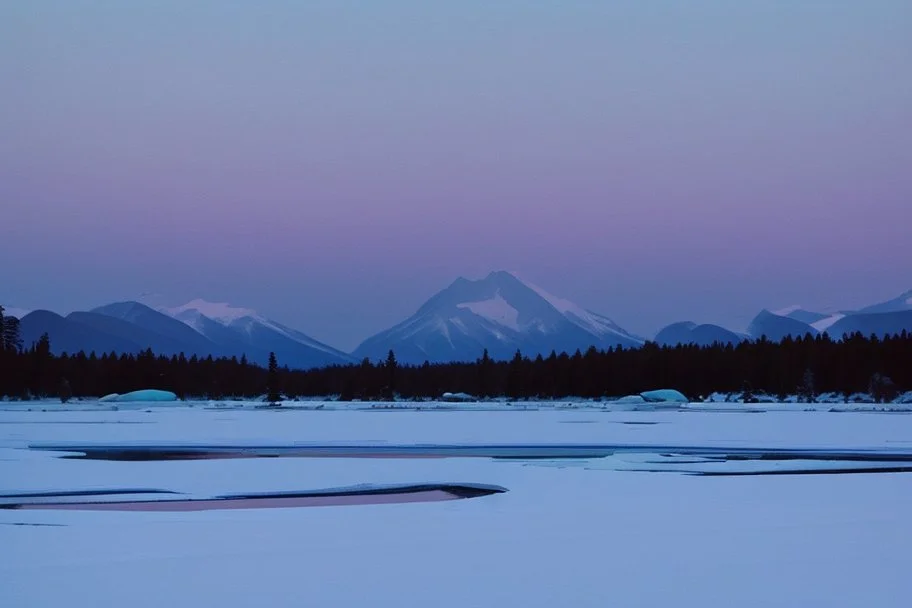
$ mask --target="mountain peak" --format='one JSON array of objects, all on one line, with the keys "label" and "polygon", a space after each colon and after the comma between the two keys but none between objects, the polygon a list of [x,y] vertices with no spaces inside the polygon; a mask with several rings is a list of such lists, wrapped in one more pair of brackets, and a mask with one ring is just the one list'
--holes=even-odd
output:
[{"label": "mountain peak", "polygon": [[484,278],[476,279],[472,279],[462,276],[457,277],[451,284],[449,288],[458,288],[472,285],[475,286],[482,284],[497,285],[501,285],[505,283],[524,283],[515,273],[502,270],[490,271]]},{"label": "mountain peak", "polygon": [[209,318],[222,324],[229,324],[240,319],[247,317],[257,319],[261,318],[255,310],[249,308],[237,307],[225,302],[211,302],[201,299],[195,299],[183,305],[166,309],[163,311],[172,316],[177,317],[195,312]]},{"label": "mountain peak", "polygon": [[584,350],[591,346],[602,348],[619,344],[630,346],[641,344],[642,340],[625,331],[608,318],[588,311],[570,301],[556,296],[520,278],[517,273],[499,270],[475,281],[459,277],[450,286],[434,295],[409,319],[365,341],[355,351],[355,356],[382,357],[392,348],[402,362],[420,363],[425,361],[475,360],[486,348],[494,359],[511,357],[518,348],[528,355],[555,350]]},{"label": "mountain peak", "polygon": [[497,270],[495,271],[491,271],[487,276],[485,280],[492,281],[514,281],[523,282],[516,273],[504,270]]}]

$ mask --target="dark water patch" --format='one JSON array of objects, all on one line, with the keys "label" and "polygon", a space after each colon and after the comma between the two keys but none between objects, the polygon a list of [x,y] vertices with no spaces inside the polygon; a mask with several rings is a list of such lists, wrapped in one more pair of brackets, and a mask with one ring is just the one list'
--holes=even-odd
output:
[{"label": "dark water patch", "polygon": [[0,522],[0,525],[17,526],[43,527],[66,527],[66,524],[40,523],[12,522]]},{"label": "dark water patch", "polygon": [[90,497],[120,495],[153,494],[179,494],[176,492],[167,490],[140,488],[142,489],[100,489],[78,490],[52,491],[31,492],[17,493],[6,493],[0,494],[0,499],[63,497]]},{"label": "dark water patch", "polygon": [[[118,496],[132,492],[127,490],[109,492],[105,495],[94,492],[66,492],[55,495],[51,493],[41,493],[41,497],[50,500],[29,500],[5,501],[0,504],[0,509],[19,510],[66,510],[180,512],[214,510],[280,508],[433,502],[482,497],[507,492],[506,488],[491,485],[475,484],[424,483],[389,486],[359,486],[348,488],[308,491],[294,491],[227,495],[204,498],[177,498],[126,500],[119,500]],[[55,499],[71,498],[75,496],[84,496],[96,499],[79,501]]]},{"label": "dark water patch", "polygon": [[265,493],[226,495],[218,498],[225,499],[240,499],[253,500],[266,497],[283,497],[288,498],[346,496],[375,496],[397,494],[409,494],[436,491],[446,492],[460,498],[470,498],[506,492],[505,488],[497,486],[478,484],[448,484],[430,483],[428,484],[418,484],[386,486],[369,486],[346,489],[306,491],[274,493]]},{"label": "dark water patch", "polygon": [[91,444],[44,443],[29,445],[30,449],[65,452],[64,458],[118,461],[148,461],[286,457],[309,458],[482,458],[505,459],[598,459],[620,454],[659,454],[669,457],[707,458],[720,461],[755,460],[783,461],[788,460],[865,462],[912,462],[912,448],[867,449],[767,448],[760,447],[626,444],[482,444],[476,445],[454,444],[404,445],[382,444],[285,444],[265,445]]}]

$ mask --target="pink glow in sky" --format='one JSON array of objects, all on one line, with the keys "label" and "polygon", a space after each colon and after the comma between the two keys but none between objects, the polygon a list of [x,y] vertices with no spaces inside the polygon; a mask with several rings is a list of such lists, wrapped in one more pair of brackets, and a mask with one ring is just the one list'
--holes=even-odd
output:
[{"label": "pink glow in sky", "polygon": [[847,308],[889,298],[912,287],[912,69],[912,3],[897,1],[590,2],[280,2],[167,1],[152,3],[35,0],[0,7],[0,248],[0,303],[67,311],[159,291],[176,302],[198,297],[248,306],[344,349],[409,315],[428,297],[460,275],[477,278],[497,269],[517,270],[537,283],[646,335],[673,321],[717,322],[740,330],[761,307],[801,303],[810,308]]}]

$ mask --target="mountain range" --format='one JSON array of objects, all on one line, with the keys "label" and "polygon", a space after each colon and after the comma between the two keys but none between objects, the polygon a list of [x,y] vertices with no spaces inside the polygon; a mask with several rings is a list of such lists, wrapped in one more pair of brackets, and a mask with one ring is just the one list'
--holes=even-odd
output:
[{"label": "mountain range", "polygon": [[[400,362],[413,364],[476,360],[486,350],[493,359],[508,359],[518,350],[529,356],[597,348],[641,346],[646,340],[629,332],[609,318],[557,297],[509,272],[497,271],[480,280],[458,279],[425,302],[410,318],[365,340],[350,355],[318,341],[301,332],[264,317],[251,309],[197,299],[177,307],[152,307],[136,301],[119,302],[64,316],[43,309],[31,312],[9,308],[4,314],[20,318],[20,333],[25,346],[34,343],[47,332],[54,352],[134,353],[151,348],[156,354],[205,357],[244,356],[253,363],[264,365],[273,351],[283,366],[305,368],[350,364],[364,358],[381,359],[392,349]],[[795,306],[773,311],[763,309],[742,334],[717,325],[681,321],[666,326],[653,338],[659,345],[733,343],[765,336],[771,340],[825,332],[837,339],[852,333],[883,335],[912,331],[912,290],[893,299],[856,310],[822,313]]]},{"label": "mountain range", "polygon": [[296,331],[264,318],[250,310],[197,300],[177,309],[157,310],[135,301],[110,304],[85,312],[73,312],[65,317],[46,310],[33,311],[20,319],[20,334],[24,344],[34,344],[45,332],[49,336],[53,352],[134,353],[151,348],[155,354],[205,357],[244,356],[253,363],[264,365],[268,362],[269,353],[274,351],[281,364],[294,368],[308,368],[355,362],[352,357]]},{"label": "mountain range", "polygon": [[663,345],[689,344],[710,345],[715,342],[726,343],[736,343],[745,339],[758,339],[764,336],[769,340],[777,342],[788,336],[793,337],[826,333],[832,338],[840,339],[845,335],[859,332],[866,336],[875,335],[879,337],[901,333],[903,331],[912,332],[912,289],[893,299],[856,310],[845,310],[833,313],[824,313],[807,310],[797,305],[773,311],[763,309],[750,323],[745,334],[739,334],[715,325],[698,325],[688,322],[674,323],[660,330],[654,341]]}]

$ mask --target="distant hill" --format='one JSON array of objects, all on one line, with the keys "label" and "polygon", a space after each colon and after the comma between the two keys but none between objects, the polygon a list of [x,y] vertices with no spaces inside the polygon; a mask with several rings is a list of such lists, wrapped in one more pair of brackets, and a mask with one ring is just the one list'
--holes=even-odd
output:
[{"label": "distant hill", "polygon": [[763,310],[753,319],[748,328],[748,333],[752,339],[756,340],[764,336],[769,340],[776,342],[783,340],[787,336],[796,337],[808,334],[816,336],[819,332],[809,324],[786,316],[777,315],[767,310]]},{"label": "distant hill", "polygon": [[705,324],[698,325],[692,322],[679,322],[667,326],[658,332],[654,341],[660,345],[675,346],[679,344],[695,344],[699,346],[709,346],[715,343],[725,344],[729,343],[736,344],[742,341],[746,337],[717,325]]},{"label": "distant hill", "polygon": [[93,323],[91,318],[87,319],[80,315],[64,317],[51,311],[37,310],[26,315],[20,321],[20,332],[23,344],[27,348],[36,343],[45,332],[50,338],[52,352],[56,354],[68,353],[73,354],[81,351],[99,354],[112,352],[125,353],[139,352],[147,347],[129,337],[123,335],[115,328],[100,327]]},{"label": "distant hill", "polygon": [[866,337],[875,335],[881,338],[888,334],[892,335],[901,334],[903,330],[912,334],[912,310],[877,313],[861,313],[848,315],[840,319],[827,329],[827,333],[834,339],[840,339],[844,335],[859,332]]}]

